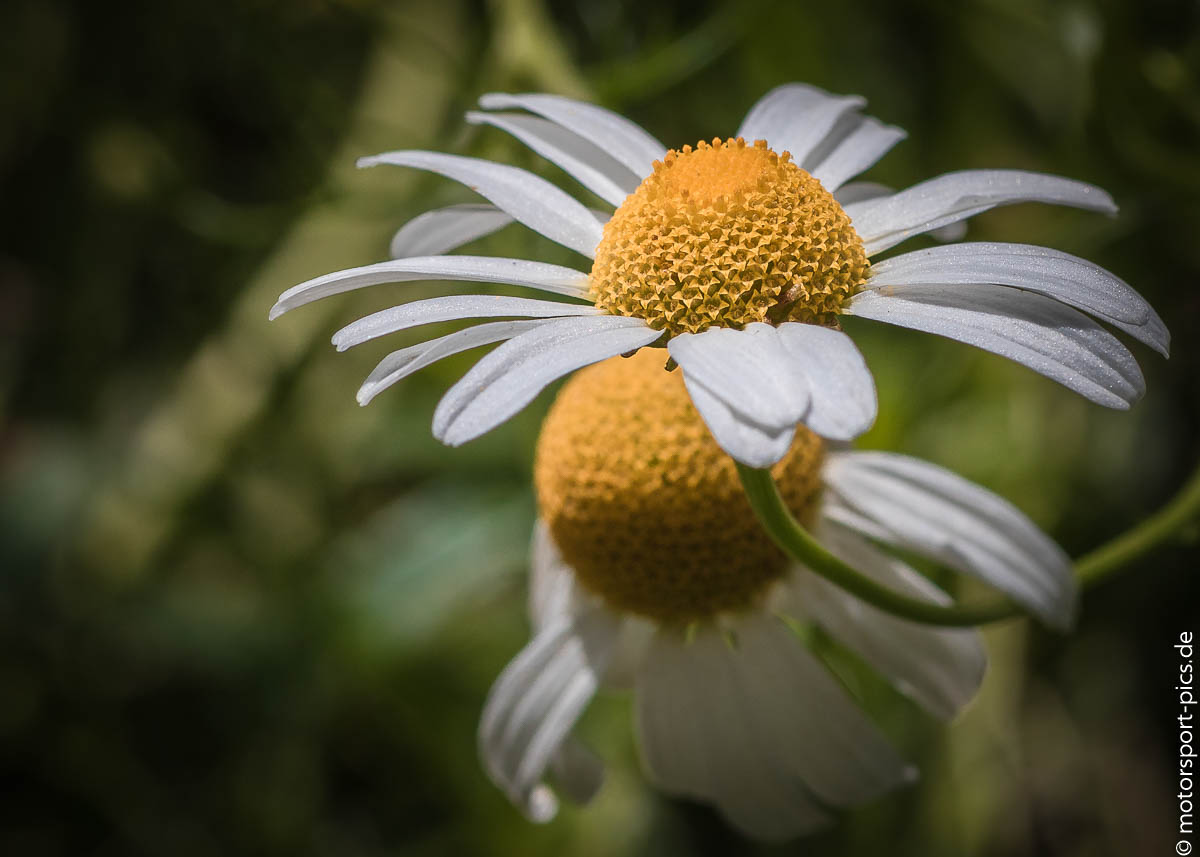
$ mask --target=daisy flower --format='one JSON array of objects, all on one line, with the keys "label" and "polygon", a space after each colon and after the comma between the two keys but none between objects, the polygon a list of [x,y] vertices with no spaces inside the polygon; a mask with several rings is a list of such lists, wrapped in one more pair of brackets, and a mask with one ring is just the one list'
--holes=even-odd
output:
[{"label": "daisy flower", "polygon": [[[1033,201],[1115,213],[1109,194],[1083,182],[1019,170],[967,170],[945,174],[899,192],[848,180],[869,168],[906,134],[860,112],[865,100],[790,83],[771,91],[754,106],[732,137],[670,151],[637,124],[594,105],[548,94],[487,94],[467,120],[508,132],[617,209],[611,215],[590,209],[551,183],[522,169],[467,156],[400,150],[360,160],[362,167],[387,164],[430,171],[463,183],[491,203],[453,206],[424,213],[403,227],[392,242],[393,260],[322,276],[286,291],[271,311],[271,318],[322,297],[387,282],[446,280],[514,284],[568,297],[572,302],[489,295],[463,295],[412,301],[362,318],[333,335],[339,350],[420,325],[455,320],[497,319],[392,352],[372,372],[357,394],[362,405],[403,377],[438,360],[478,346],[500,343],[447,392],[434,414],[433,433],[449,446],[465,443],[512,417],[550,383],[586,365],[652,345],[665,346],[699,411],[722,448],[748,466],[766,468],[785,455],[800,424],[829,439],[848,440],[869,428],[877,412],[874,385],[860,352],[838,325],[840,315],[859,316],[956,339],[1013,359],[1106,407],[1127,408],[1144,393],[1143,376],[1128,349],[1089,315],[1166,354],[1169,335],[1155,311],[1120,278],[1086,261],[1045,247],[1003,243],[963,243],[918,250],[871,264],[868,259],[914,236],[944,229],[996,206]],[[590,271],[518,259],[446,254],[515,220],[591,260]]]},{"label": "daisy flower", "polygon": [[[735,465],[708,433],[679,374],[665,372],[651,351],[585,368],[566,383],[547,416],[537,447],[535,478],[539,511],[532,551],[530,597],[533,638],[501,674],[489,695],[479,729],[480,752],[491,779],[534,821],[553,817],[558,801],[547,780],[575,801],[587,801],[601,784],[602,764],[571,732],[601,685],[631,689],[642,762],[649,779],[669,793],[712,804],[735,826],[754,837],[783,840],[829,823],[833,813],[912,780],[916,775],[797,632],[814,623],[934,716],[949,720],[975,695],[987,663],[978,631],[921,625],[882,612],[796,564],[766,540],[739,483]],[[943,469],[909,457],[881,452],[836,451],[803,426],[773,472],[788,508],[831,552],[883,585],[933,604],[949,604],[949,597],[886,548],[900,548],[983,580],[1055,626],[1069,623],[1076,594],[1068,558],[1009,502]]]}]

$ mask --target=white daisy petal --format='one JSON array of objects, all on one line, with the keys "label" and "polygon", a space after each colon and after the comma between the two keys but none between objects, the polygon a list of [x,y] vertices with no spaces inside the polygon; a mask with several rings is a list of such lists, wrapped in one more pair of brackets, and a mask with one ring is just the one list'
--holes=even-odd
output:
[{"label": "white daisy petal", "polygon": [[390,256],[394,259],[417,256],[434,256],[447,253],[465,244],[493,233],[514,222],[512,216],[489,204],[470,203],[449,206],[424,212],[410,220],[396,232],[390,244]]},{"label": "white daisy petal", "polygon": [[1024,171],[1023,170],[970,170],[947,173],[890,196],[850,204],[845,208],[869,255],[873,255],[916,235],[945,226],[998,206],[1024,202],[1040,202],[1070,206],[1112,214],[1117,209],[1111,197],[1100,188],[1081,182],[1056,176]]},{"label": "white daisy petal", "polygon": [[465,115],[469,122],[490,124],[514,136],[535,152],[560,167],[595,194],[618,207],[640,182],[639,178],[596,145],[551,121],[526,114],[514,114],[470,112]]},{"label": "white daisy petal", "polygon": [[735,628],[736,650],[728,653],[745,708],[762,748],[785,773],[798,778],[823,801],[837,807],[865,802],[916,777],[913,767],[906,765],[826,667],[808,651],[786,625],[772,616],[749,614]]},{"label": "white daisy petal", "polygon": [[332,341],[339,352],[387,334],[429,323],[477,318],[499,317],[559,318],[573,316],[602,316],[603,311],[593,306],[497,295],[453,295],[415,301],[389,308],[361,318],[333,334]]},{"label": "white daisy petal", "polygon": [[872,117],[854,116],[856,120],[846,135],[835,138],[833,134],[822,144],[821,149],[832,145],[827,154],[821,151],[815,151],[809,156],[815,163],[811,168],[805,167],[830,192],[835,191],[851,178],[870,168],[907,135],[903,129],[887,125]]},{"label": "white daisy petal", "polygon": [[640,178],[647,176],[653,171],[653,162],[666,156],[666,147],[634,122],[618,114],[595,105],[555,95],[530,93],[526,94],[491,93],[480,97],[479,104],[486,109],[520,108],[541,115],[587,140],[593,141]]},{"label": "white daisy petal", "polygon": [[356,397],[359,404],[365,406],[380,393],[404,378],[442,359],[467,350],[512,338],[536,327],[550,322],[543,319],[532,320],[495,322],[476,325],[430,340],[397,350],[387,355],[370,374],[361,386]]},{"label": "white daisy petal", "polygon": [[893,539],[891,532],[878,524],[872,519],[842,504],[835,495],[830,494],[826,497],[820,508],[821,521],[832,522],[875,541],[882,543],[890,543]]},{"label": "white daisy petal", "polygon": [[578,201],[547,181],[525,170],[476,158],[422,151],[395,151],[359,159],[359,167],[370,167],[384,164],[422,169],[442,175],[464,184],[486,198],[515,219],[550,239],[577,251],[591,258],[602,236],[602,224]]},{"label": "white daisy petal", "polygon": [[[584,642],[578,640],[573,648],[578,651],[567,651],[550,663],[529,688],[528,695],[519,703],[503,739],[508,745],[507,758],[516,763],[511,774],[514,789],[521,793],[538,785],[554,757],[599,686],[599,675],[605,667],[599,653],[586,651]],[[609,630],[606,645],[610,645],[613,631]]]},{"label": "white daisy petal", "polygon": [[742,122],[737,134],[748,142],[764,139],[775,152],[789,151],[795,163],[802,164],[812,150],[818,146],[847,112],[865,105],[865,99],[858,96],[836,96],[818,88],[806,84],[793,83],[780,86],[770,91],[755,104]]},{"label": "white daisy petal", "polygon": [[780,461],[790,448],[795,434],[794,426],[775,430],[765,429],[735,412],[722,400],[698,382],[692,379],[685,372],[684,381],[692,401],[720,447],[734,459],[754,468],[766,468]]},{"label": "white daisy petal", "polygon": [[670,631],[659,631],[650,643],[644,666],[636,679],[635,716],[643,762],[649,777],[669,793],[711,802],[734,825],[758,839],[783,840],[823,827],[830,819],[796,775],[776,763],[775,748],[756,732],[750,713],[757,700],[745,699],[724,641],[710,628],[703,628],[689,644]]},{"label": "white daisy petal", "polygon": [[610,612],[598,607],[567,620],[555,621],[540,631],[502,673],[490,691],[479,726],[479,750],[491,778],[536,821],[546,821],[558,806],[541,781],[552,760],[571,761],[558,755],[567,737],[598,686],[599,677],[610,655],[619,623]]},{"label": "white daisy petal", "polygon": [[1097,265],[1066,253],[1032,245],[976,242],[919,250],[872,264],[867,288],[884,290],[888,286],[922,284],[950,284],[965,285],[988,284],[1006,285],[1042,294],[1099,317],[1166,355],[1169,343],[1160,319],[1144,299],[1124,281]]},{"label": "white daisy petal", "polygon": [[1151,317],[1141,329],[1141,334],[1137,338],[1157,351],[1165,357],[1169,356],[1171,336],[1165,324],[1155,311],[1151,310]]},{"label": "white daisy petal", "polygon": [[604,763],[587,747],[578,739],[573,736],[568,736],[551,760],[548,770],[553,782],[574,802],[581,805],[590,802],[595,796],[603,783],[604,773]]},{"label": "white daisy petal", "polygon": [[882,183],[867,181],[855,181],[843,185],[836,190],[832,192],[836,201],[844,208],[854,203],[875,199],[893,194],[895,189]]},{"label": "white daisy petal", "polygon": [[989,583],[1032,611],[1053,627],[1064,628],[1072,622],[1077,589],[1069,557],[1019,510],[995,494],[940,467],[907,456],[878,452],[844,452],[829,455],[822,476],[838,502],[850,507],[890,534],[890,543],[908,549]]},{"label": "white daisy petal", "polygon": [[735,135],[749,141],[763,139],[771,143],[772,137],[781,134],[790,124],[815,106],[835,96],[816,87],[799,83],[790,83],[778,86],[766,93],[753,105],[744,118]]},{"label": "white daisy petal", "polygon": [[845,313],[927,332],[974,345],[1020,363],[1060,383],[1098,404],[1124,410],[1144,394],[1145,382],[1135,360],[1126,347],[1095,322],[1075,310],[1047,297],[1004,286],[976,285],[968,290],[934,283],[863,291],[854,296],[843,309]]},{"label": "white daisy petal", "polygon": [[571,636],[572,622],[570,616],[561,618],[537,632],[533,638],[503,670],[491,687],[480,720],[478,732],[479,747],[486,768],[495,779],[502,780],[505,787],[511,782],[512,764],[506,760],[509,748],[501,739],[511,720],[516,706],[527,694],[529,684],[545,671],[546,666]]},{"label": "white daisy petal", "polygon": [[458,446],[483,434],[505,421],[532,401],[548,384],[579,368],[616,355],[637,350],[661,337],[662,332],[651,329],[640,319],[601,315],[596,317],[559,319],[508,341],[484,357],[442,397],[434,415],[433,434],[449,446]]},{"label": "white daisy petal", "polygon": [[[858,181],[842,185],[834,194],[835,199],[845,208],[852,203],[875,199],[894,194],[896,190],[884,184],[866,181]],[[962,240],[967,232],[967,222],[959,221],[932,230],[928,233],[931,238],[939,242],[953,242]]]},{"label": "white daisy petal", "polygon": [[697,382],[750,422],[775,433],[798,424],[808,410],[810,401],[808,379],[785,349],[775,328],[768,324],[756,322],[748,325],[742,330],[714,327],[698,334],[683,333],[674,337],[668,342],[668,350],[683,371],[686,379]]},{"label": "white daisy petal", "polygon": [[626,614],[614,653],[603,679],[605,686],[620,690],[630,690],[634,687],[636,676],[644,660],[646,652],[658,626],[650,620],[631,614]]},{"label": "white daisy petal", "polygon": [[331,273],[292,287],[281,295],[269,313],[269,318],[273,319],[292,309],[326,297],[379,284],[416,281],[443,280],[511,284],[579,298],[587,298],[588,274],[570,268],[528,260],[496,257],[461,256],[425,256],[397,259]]},{"label": "white daisy petal", "polygon": [[817,435],[836,440],[852,440],[870,428],[877,414],[877,400],[874,381],[861,353],[848,336],[840,331],[814,325],[789,322],[778,327],[778,337],[786,350],[808,377],[811,403],[803,421]]},{"label": "white daisy petal", "polygon": [[[780,607],[796,616],[812,619],[891,681],[895,687],[939,718],[950,720],[975,696],[985,674],[987,659],[981,636],[974,630],[939,628],[903,620],[866,604],[825,579],[799,568]],[[943,606],[952,600],[932,583],[897,558],[887,555],[853,532],[828,521],[820,521],[813,533],[817,540],[836,555],[867,576],[890,589]]]},{"label": "white daisy petal", "polygon": [[[430,256],[448,253],[474,240],[488,236],[516,221],[512,216],[493,205],[485,203],[471,203],[448,206],[428,211],[412,219],[397,231],[390,244],[389,255],[395,259],[417,256]],[[611,212],[595,209],[588,209],[602,225],[610,219]]]},{"label": "white daisy petal", "polygon": [[530,579],[528,598],[528,612],[535,631],[539,631],[556,618],[570,615],[575,593],[574,573],[563,559],[545,522],[539,518],[535,524],[531,548]]}]

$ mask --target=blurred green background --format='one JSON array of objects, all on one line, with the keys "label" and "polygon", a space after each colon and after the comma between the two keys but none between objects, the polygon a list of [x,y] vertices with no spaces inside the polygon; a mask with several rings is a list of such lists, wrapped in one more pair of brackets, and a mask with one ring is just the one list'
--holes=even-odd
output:
[{"label": "blurred green background", "polygon": [[[866,323],[852,326],[881,387],[881,420],[863,444],[923,455],[1009,496],[1077,556],[1126,528],[1168,499],[1197,458],[1200,296],[1200,10],[1188,2],[925,0],[910,3],[633,0],[216,0],[128,1],[11,0],[0,8],[0,607],[0,850],[5,855],[732,855],[1144,855],[1170,853],[1175,827],[1175,636],[1198,625],[1195,540],[1159,551],[1087,595],[1077,632],[1060,638],[1018,621],[988,632],[993,666],[979,700],[948,729],[874,690],[868,704],[923,772],[920,784],[852,814],[831,831],[789,846],[762,849],[731,834],[708,809],[655,795],[638,773],[625,697],[600,698],[581,729],[610,764],[607,784],[591,809],[566,808],[550,826],[528,825],[487,782],[475,757],[475,723],[490,681],[526,640],[523,572],[534,508],[529,484],[533,439],[549,398],[463,450],[442,449],[428,433],[436,398],[476,356],[447,361],[410,378],[363,410],[353,400],[362,377],[400,338],[335,356],[327,337],[340,324],[415,291],[387,285],[265,321],[276,294],[307,277],[384,258],[390,232],[418,211],[472,197],[450,182],[400,170],[354,171],[355,156],[415,146],[495,157],[563,179],[498,131],[466,127],[460,116],[483,91],[548,90],[595,99],[642,122],[670,147],[732,132],[753,101],[773,85],[794,79],[869,97],[871,112],[911,133],[868,177],[900,187],[951,169],[994,166],[1050,171],[1101,184],[1123,207],[1117,219],[1031,205],[999,210],[972,221],[971,238],[1042,243],[1088,257],[1124,277],[1152,301],[1175,335],[1170,362],[1138,346],[1150,393],[1130,414],[1100,409],[1028,371],[959,345]],[[470,249],[578,265],[568,252],[513,226]]]}]

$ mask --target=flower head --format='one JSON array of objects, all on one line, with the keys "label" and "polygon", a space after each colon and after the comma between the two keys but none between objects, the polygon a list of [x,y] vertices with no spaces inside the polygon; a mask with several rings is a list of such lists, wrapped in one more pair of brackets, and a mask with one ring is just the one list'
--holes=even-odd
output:
[{"label": "flower head", "polygon": [[[789,560],[766,536],[746,500],[733,462],[713,441],[676,374],[661,371],[661,360],[648,350],[629,358],[610,360],[585,369],[577,381],[564,387],[543,427],[537,450],[535,480],[541,514],[556,545],[583,585],[616,608],[661,621],[685,622],[758,603],[768,588],[784,574]],[[800,429],[789,453],[773,468],[791,511],[804,522],[815,517],[824,444],[812,431]]]},{"label": "flower head", "polygon": [[[755,837],[783,840],[828,823],[836,809],[864,801],[911,780],[915,774],[793,628],[796,623],[817,625],[936,717],[950,719],[972,698],[983,677],[986,658],[976,631],[927,627],[885,614],[792,562],[764,541],[727,456],[723,455],[690,402],[680,373],[665,373],[650,353],[584,368],[563,387],[544,425],[537,449],[536,482],[541,519],[535,533],[529,590],[534,636],[492,688],[480,725],[480,750],[491,778],[535,821],[552,817],[558,802],[545,777],[575,800],[587,801],[600,785],[602,765],[570,732],[601,684],[632,687],[641,759],[650,779],[668,792],[711,803],[736,826]],[[1070,565],[1062,551],[1009,503],[945,470],[904,456],[827,450],[816,436],[804,430],[774,471],[787,501],[828,549],[887,587],[941,605],[948,596],[891,552],[896,547],[983,579],[1056,625],[1069,621],[1075,594]]]},{"label": "flower head", "polygon": [[606,223],[589,278],[590,295],[596,306],[613,315],[643,318],[652,328],[674,334],[703,332],[711,327],[743,328],[749,323],[795,321],[834,326],[844,303],[864,283],[868,262],[862,243],[841,206],[819,181],[793,163],[788,153],[776,154],[762,140],[751,147],[741,138],[670,151]]},{"label": "flower head", "polygon": [[[617,209],[613,214],[592,211],[552,184],[521,169],[468,157],[417,151],[392,152],[361,161],[430,170],[468,185],[492,204],[447,207],[421,215],[396,233],[391,261],[327,275],[287,290],[272,309],[272,317],[321,297],[379,283],[437,279],[515,284],[567,297],[571,302],[472,294],[414,301],[359,319],[333,336],[339,351],[406,328],[455,319],[498,319],[396,351],[384,358],[358,392],[363,405],[396,381],[441,358],[482,345],[501,343],[451,388],[434,414],[434,435],[452,446],[469,441],[508,419],[554,380],[589,364],[651,345],[666,346],[706,424],[726,452],[751,467],[769,467],[788,453],[799,425],[831,440],[850,440],[870,427],[877,411],[874,384],[859,351],[837,325],[840,315],[855,315],[956,339],[1015,360],[1104,406],[1126,409],[1145,392],[1140,368],[1126,347],[1089,315],[1166,354],[1170,338],[1162,322],[1142,298],[1118,277],[1081,259],[1039,246],[964,242],[902,254],[868,265],[868,259],[916,235],[942,230],[996,206],[1032,201],[1114,213],[1114,202],[1104,191],[1078,181],[1016,170],[971,170],[949,173],[896,193],[874,184],[846,182],[881,158],[905,133],[860,113],[862,98],[831,95],[808,85],[789,83],[758,101],[733,137],[671,151],[634,123],[602,108],[553,95],[486,95],[469,119],[513,134]],[[444,255],[515,220],[594,260],[589,271],[515,259]]]}]

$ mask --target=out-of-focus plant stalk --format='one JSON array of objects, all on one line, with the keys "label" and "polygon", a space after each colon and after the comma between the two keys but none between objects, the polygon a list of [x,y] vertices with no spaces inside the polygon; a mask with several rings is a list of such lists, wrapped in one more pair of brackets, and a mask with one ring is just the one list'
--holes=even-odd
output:
[{"label": "out-of-focus plant stalk", "polygon": [[[131,440],[127,457],[91,502],[76,548],[89,564],[116,579],[139,577],[176,529],[183,506],[220,472],[232,449],[261,416],[278,384],[322,335],[339,306],[315,306],[289,317],[286,324],[267,324],[267,311],[281,290],[318,273],[378,256],[394,223],[371,215],[386,206],[394,206],[397,182],[415,185],[417,176],[399,176],[385,184],[363,181],[353,165],[359,155],[407,144],[427,145],[451,102],[455,63],[464,59],[451,51],[467,49],[460,5],[456,0],[429,0],[389,15],[369,63],[359,102],[343,145],[336,151],[321,200],[304,212],[273,254],[261,266],[231,309],[226,325],[204,342]],[[431,40],[446,50],[428,50]]]},{"label": "out-of-focus plant stalk", "polygon": [[[389,149],[432,146],[442,116],[454,106],[463,66],[470,67],[470,32],[460,0],[424,0],[395,7],[378,39],[351,127],[333,160],[322,200],[304,213],[275,253],[262,265],[232,309],[227,325],[206,341],[180,373],[177,382],[147,417],[112,479],[95,493],[75,547],[87,562],[116,579],[139,577],[176,531],[184,505],[218,475],[236,445],[262,416],[280,382],[316,343],[339,308],[337,302],[325,302],[289,316],[287,324],[267,324],[266,312],[282,289],[314,275],[377,257],[397,222],[378,217],[379,210],[396,209],[421,181],[418,172],[399,171],[385,183],[360,179],[353,165],[360,155]],[[588,96],[589,88],[569,58],[541,0],[492,0],[493,26],[486,67],[480,73],[482,89],[531,85],[569,95]]]},{"label": "out-of-focus plant stalk", "polygon": [[591,89],[569,56],[541,0],[491,0],[493,35],[490,46],[491,60],[495,66],[488,89],[506,85],[528,86],[578,98],[586,98],[592,95]]}]

